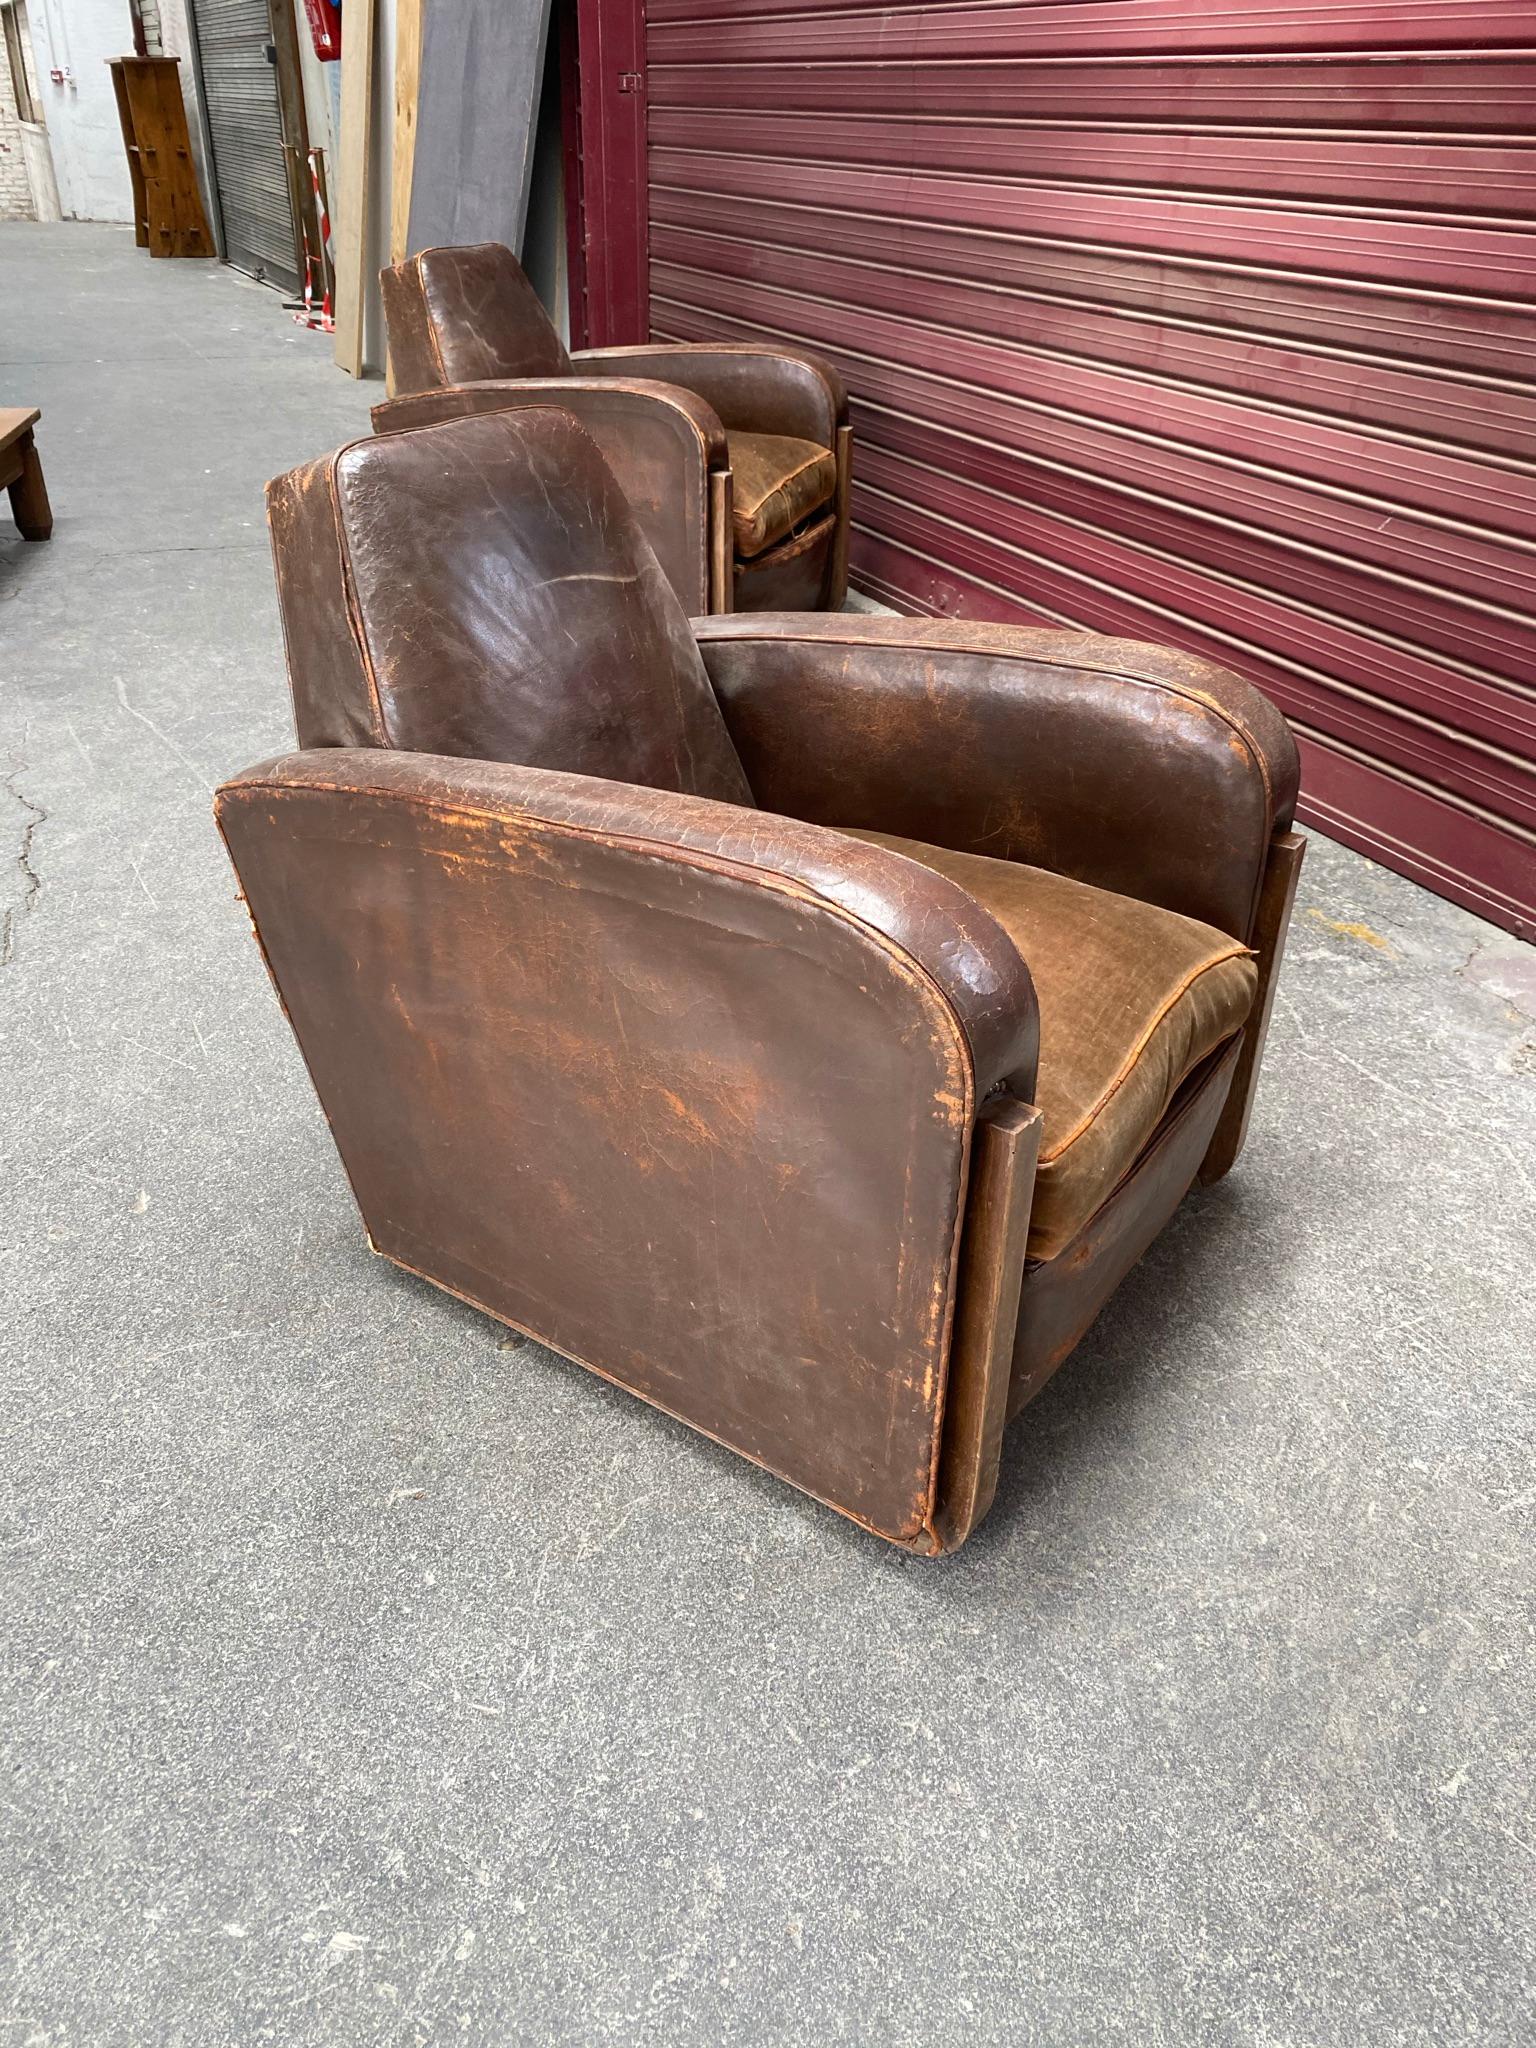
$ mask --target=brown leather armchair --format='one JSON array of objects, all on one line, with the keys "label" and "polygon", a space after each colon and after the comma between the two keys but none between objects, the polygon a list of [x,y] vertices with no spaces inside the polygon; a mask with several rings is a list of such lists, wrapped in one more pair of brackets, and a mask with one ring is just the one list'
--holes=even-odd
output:
[{"label": "brown leather armchair", "polygon": [[271,525],[301,752],[252,768],[219,791],[218,813],[272,977],[304,1053],[376,1251],[669,1411],[898,1544],[933,1553],[962,1543],[992,1501],[1004,1425],[1061,1363],[1196,1178],[1224,1174],[1242,1142],[1302,847],[1290,830],[1298,768],[1287,726],[1266,699],[1230,674],[1166,649],[1072,633],[902,619],[785,615],[687,621],[614,480],[573,420],[543,410],[473,417],[353,445],[270,486]]},{"label": "brown leather armchair", "polygon": [[512,252],[500,244],[428,249],[380,273],[395,397],[373,408],[374,429],[384,434],[474,412],[547,405],[572,413],[590,433],[628,496],[686,611],[695,614],[776,608],[840,610],[846,594],[852,443],[845,389],[833,368],[808,352],[740,343],[621,346],[568,353]]}]

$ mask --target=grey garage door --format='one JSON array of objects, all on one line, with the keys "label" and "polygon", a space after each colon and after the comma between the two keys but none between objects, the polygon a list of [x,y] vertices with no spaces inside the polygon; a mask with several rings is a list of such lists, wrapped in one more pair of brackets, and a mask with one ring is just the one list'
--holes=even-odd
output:
[{"label": "grey garage door", "polygon": [[301,284],[296,270],[294,226],[284,160],[276,74],[268,55],[271,37],[267,0],[196,0],[196,26],[205,109],[212,141],[214,171],[228,260],[238,268],[295,293]]}]

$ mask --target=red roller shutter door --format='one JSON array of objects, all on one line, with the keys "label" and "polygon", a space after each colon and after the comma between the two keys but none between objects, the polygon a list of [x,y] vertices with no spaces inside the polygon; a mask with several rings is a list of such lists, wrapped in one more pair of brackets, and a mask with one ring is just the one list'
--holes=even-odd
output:
[{"label": "red roller shutter door", "polygon": [[647,0],[650,332],[658,338],[759,337],[803,341],[837,361],[854,392],[859,436],[855,580],[905,610],[1073,624],[1187,645],[1248,674],[1284,704],[1305,748],[1306,814],[1324,829],[1527,936],[1536,931],[1536,13],[1534,0],[1312,0],[1309,5],[1142,0],[872,8],[842,0]]}]

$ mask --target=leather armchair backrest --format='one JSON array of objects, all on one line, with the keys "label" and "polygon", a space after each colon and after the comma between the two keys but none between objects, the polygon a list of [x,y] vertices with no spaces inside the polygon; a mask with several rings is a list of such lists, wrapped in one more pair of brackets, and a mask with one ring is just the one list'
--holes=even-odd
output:
[{"label": "leather armchair backrest", "polygon": [[427,249],[380,273],[387,334],[395,391],[402,394],[483,379],[556,376],[570,373],[570,359],[546,311],[512,251],[499,243]]},{"label": "leather armchair backrest", "polygon": [[304,747],[375,746],[547,768],[751,805],[752,795],[706,674],[692,630],[627,501],[590,438],[563,412],[543,408],[481,415],[353,443],[268,485],[269,519],[299,743]]}]

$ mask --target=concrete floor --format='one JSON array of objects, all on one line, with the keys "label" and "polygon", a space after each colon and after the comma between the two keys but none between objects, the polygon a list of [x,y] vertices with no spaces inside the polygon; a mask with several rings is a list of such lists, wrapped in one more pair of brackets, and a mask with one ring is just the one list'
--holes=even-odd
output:
[{"label": "concrete floor", "polygon": [[1242,2044],[1271,2048],[1531,2041],[1532,1438],[1536,955],[1350,852],[1314,839],[1249,1153],[1226,1185],[1194,1198],[1011,1439],[995,1513],[954,1561],[909,1560],[664,1419],[369,1256],[326,1132],[251,942],[209,816],[212,785],[290,738],[259,487],[269,474],[365,430],[368,399],[267,293],[210,264],[150,262],[119,229],[0,227],[0,386],[41,406],[56,538],[27,549],[0,518],[5,1249],[0,1727],[9,1771],[0,1829],[1,2040],[40,2048],[476,2042]]}]

